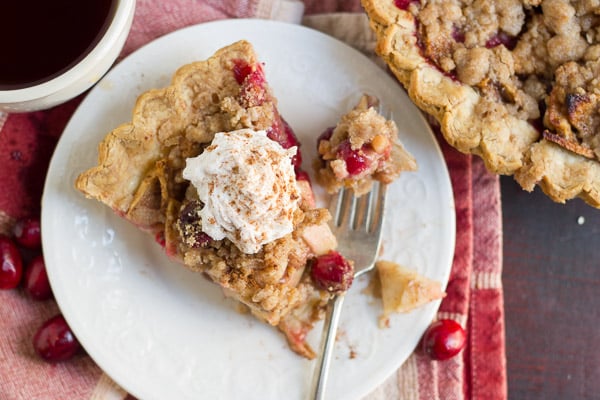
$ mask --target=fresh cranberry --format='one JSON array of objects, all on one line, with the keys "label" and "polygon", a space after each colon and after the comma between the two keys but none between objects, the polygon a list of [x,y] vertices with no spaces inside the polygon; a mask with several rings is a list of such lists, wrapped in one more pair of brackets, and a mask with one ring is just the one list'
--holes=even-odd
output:
[{"label": "fresh cranberry", "polygon": [[446,360],[456,355],[464,348],[466,341],[466,333],[462,326],[455,321],[450,319],[443,319],[433,322],[426,331],[423,337],[422,346],[425,353],[435,360]]},{"label": "fresh cranberry", "polygon": [[22,264],[22,257],[16,245],[13,240],[6,236],[0,235],[0,289],[11,289],[17,287],[21,280],[23,271]]},{"label": "fresh cranberry", "polygon": [[60,314],[46,321],[38,330],[34,336],[33,341],[33,346],[37,354],[45,360],[51,362],[57,362],[67,360],[76,354],[80,350],[80,345],[78,341],[75,337],[63,316]]},{"label": "fresh cranberry", "polygon": [[506,33],[507,32],[499,31],[496,35],[492,36],[485,44],[486,48],[492,48],[500,45],[504,45],[508,50],[513,50],[516,46],[517,42],[517,38]]},{"label": "fresh cranberry", "polygon": [[28,218],[17,221],[15,225],[13,231],[14,236],[17,242],[21,245],[27,248],[37,249],[41,247],[41,233],[40,220],[36,218]]},{"label": "fresh cranberry", "polygon": [[420,1],[418,0],[394,0],[394,4],[400,9],[404,10],[408,10],[410,4],[415,3],[420,3]]},{"label": "fresh cranberry", "polygon": [[345,161],[346,165],[347,172],[352,176],[358,175],[364,171],[368,168],[369,160],[365,156],[361,149],[352,149],[351,145],[349,141],[345,141],[340,144],[338,149],[337,156]]},{"label": "fresh cranberry", "polygon": [[311,271],[311,277],[318,288],[335,293],[340,293],[348,290],[352,283],[353,279],[353,265],[347,260],[337,251],[330,251],[329,253],[317,257],[312,264]]},{"label": "fresh cranberry", "polygon": [[48,299],[52,296],[52,292],[48,278],[44,261],[43,256],[39,255],[30,262],[25,270],[24,279],[24,287],[26,292],[33,298],[37,300],[44,300]]}]

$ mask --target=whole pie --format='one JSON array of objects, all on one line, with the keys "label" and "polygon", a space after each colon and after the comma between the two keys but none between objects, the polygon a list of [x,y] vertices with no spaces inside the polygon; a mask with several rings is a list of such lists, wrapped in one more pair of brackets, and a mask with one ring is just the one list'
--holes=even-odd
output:
[{"label": "whole pie", "polygon": [[[323,267],[344,267],[347,285],[351,282],[352,264],[334,252],[337,243],[328,226],[329,211],[315,207],[313,193],[306,173],[302,171],[299,144],[291,128],[278,112],[276,100],[266,79],[263,68],[249,42],[239,41],[221,49],[208,59],[183,66],[175,73],[169,86],[144,92],[137,100],[130,121],[109,132],[99,145],[98,165],[80,174],[75,186],[88,197],[101,201],[121,216],[153,236],[165,249],[166,253],[192,270],[201,271],[223,288],[225,294],[246,305],[252,314],[284,332],[292,349],[311,359],[315,354],[305,340],[306,334],[324,313],[324,307],[332,295],[331,284],[318,281],[310,271]],[[337,285],[335,291],[348,289]]]},{"label": "whole pie", "polygon": [[553,201],[562,202],[578,196],[594,207],[600,207],[600,6],[597,1],[537,0],[512,0],[490,1],[454,0],[419,1],[411,0],[361,0],[377,38],[376,52],[384,59],[417,106],[437,121],[446,140],[460,151],[481,156],[490,171],[501,174],[513,175],[523,188],[531,192],[537,184]]}]

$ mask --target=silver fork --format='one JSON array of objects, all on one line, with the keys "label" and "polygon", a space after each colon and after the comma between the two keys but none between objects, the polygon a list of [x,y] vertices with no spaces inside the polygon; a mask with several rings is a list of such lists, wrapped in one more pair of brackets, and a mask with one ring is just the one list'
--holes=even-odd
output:
[{"label": "silver fork", "polygon": [[[376,182],[369,193],[359,197],[355,197],[352,190],[341,190],[337,195],[333,197],[329,208],[332,215],[332,230],[338,240],[338,251],[345,257],[354,261],[354,279],[373,269],[378,255],[381,243],[381,237],[387,190],[387,185]],[[333,351],[338,324],[345,296],[341,294],[335,296],[328,304],[321,341],[321,346],[312,382],[311,391],[314,400],[320,400],[324,399],[331,358]]]}]

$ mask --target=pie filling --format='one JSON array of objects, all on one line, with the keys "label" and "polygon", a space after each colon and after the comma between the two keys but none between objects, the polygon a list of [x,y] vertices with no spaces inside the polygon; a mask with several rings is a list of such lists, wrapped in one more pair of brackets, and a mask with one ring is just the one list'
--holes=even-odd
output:
[{"label": "pie filling", "polygon": [[479,115],[495,114],[495,104],[502,102],[513,116],[528,121],[541,132],[544,138],[586,158],[600,161],[600,49],[600,9],[595,1],[539,0],[468,1],[450,0],[425,1],[394,0],[395,6],[413,14],[416,26],[417,42],[423,56],[445,75],[475,88],[483,100],[477,106]]}]

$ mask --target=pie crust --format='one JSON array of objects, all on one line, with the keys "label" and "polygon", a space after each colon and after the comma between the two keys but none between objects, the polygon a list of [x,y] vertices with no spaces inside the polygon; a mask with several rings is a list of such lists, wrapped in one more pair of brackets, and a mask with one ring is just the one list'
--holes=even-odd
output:
[{"label": "pie crust", "polygon": [[314,358],[314,353],[305,340],[306,334],[324,314],[324,308],[332,294],[316,287],[309,274],[311,260],[335,248],[336,242],[327,224],[330,217],[328,210],[315,208],[310,183],[299,178],[302,172],[297,165],[298,188],[302,193],[299,207],[293,215],[293,232],[268,243],[256,254],[244,254],[228,239],[214,240],[203,232],[199,212],[203,205],[199,200],[195,187],[182,177],[182,172],[187,159],[198,155],[210,144],[215,134],[246,128],[256,131],[265,130],[268,136],[287,148],[297,144],[290,128],[278,113],[276,100],[266,80],[260,63],[250,43],[241,40],[221,49],[208,59],[185,65],[176,71],[168,88],[150,90],[139,96],[133,110],[131,121],[121,125],[108,134],[98,146],[98,164],[79,175],[74,186],[88,197],[98,200],[141,229],[153,235],[164,247],[168,255],[193,270],[202,272],[223,288],[225,294],[244,304],[258,318],[277,327],[285,334],[292,349],[307,358]]},{"label": "pie crust", "polygon": [[595,2],[558,0],[505,0],[493,2],[457,0],[416,1],[412,0],[361,0],[377,38],[376,52],[387,64],[418,107],[436,120],[445,139],[459,151],[479,155],[491,172],[513,176],[525,190],[532,191],[537,185],[553,200],[561,203],[578,196],[594,207],[600,207],[600,59],[600,7]]}]

